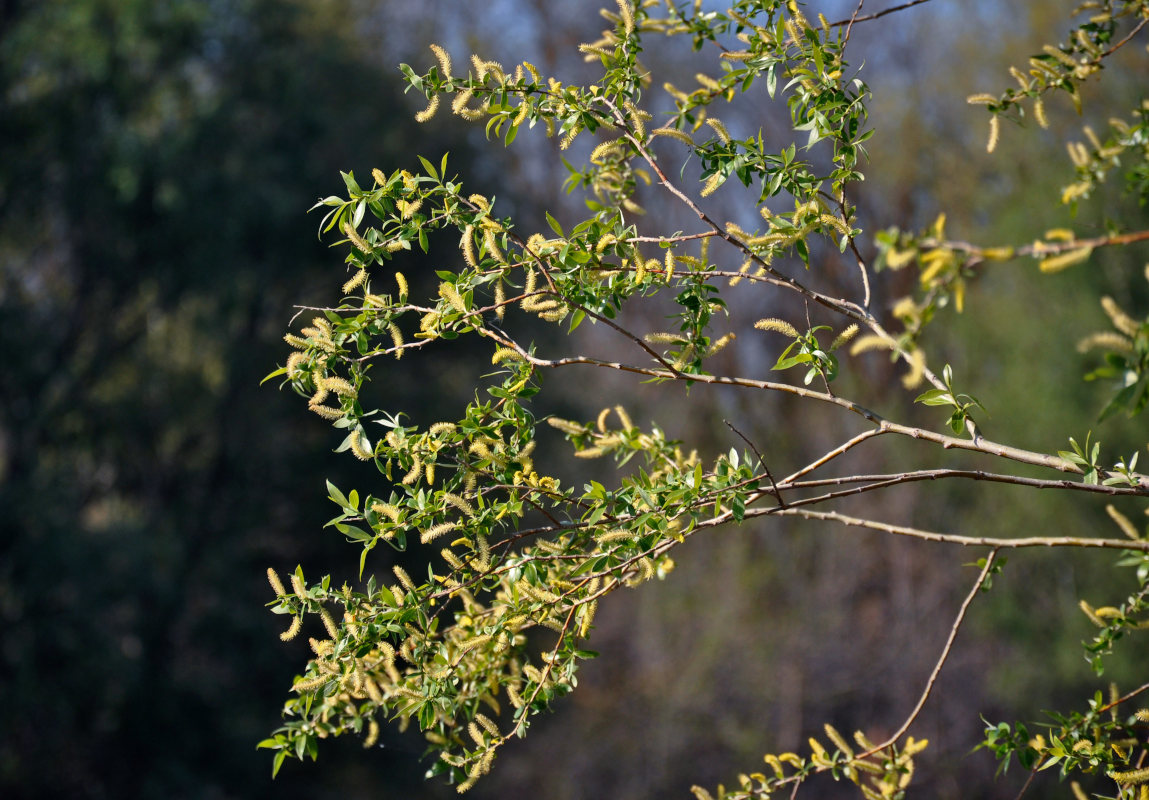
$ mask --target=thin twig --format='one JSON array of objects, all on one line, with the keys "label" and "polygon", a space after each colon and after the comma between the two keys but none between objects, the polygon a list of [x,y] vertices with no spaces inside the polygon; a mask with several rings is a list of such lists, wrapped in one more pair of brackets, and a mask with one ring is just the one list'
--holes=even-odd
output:
[{"label": "thin twig", "polygon": [[859,0],[859,1],[850,19],[845,32],[842,45],[843,49],[849,41],[852,31],[852,29],[864,4],[864,0]]},{"label": "thin twig", "polygon": [[811,472],[848,451],[859,444],[882,433],[882,429],[871,429],[860,434],[811,463],[784,479],[779,483],[786,485],[791,483],[798,478]]},{"label": "thin twig", "polygon": [[871,21],[893,13],[898,12],[929,1],[930,0],[909,0],[911,1],[869,15],[856,17],[831,23],[831,26],[838,27],[845,25],[852,25],[857,22]]},{"label": "thin twig", "polygon": [[994,560],[998,551],[995,547],[987,556],[980,574],[962,604],[951,628],[946,644],[927,681],[926,685],[916,706],[897,731],[881,744],[858,756],[858,759],[863,759],[895,744],[907,732],[922,710],[942,669],[948,658],[957,635],[970,605],[991,573]]},{"label": "thin twig", "polygon": [[942,533],[848,516],[835,512],[820,512],[797,507],[792,501],[791,507],[784,509],[775,508],[747,509],[743,518],[772,515],[777,516],[794,516],[825,521],[835,521],[851,527],[859,527],[929,541],[967,546],[986,546],[1004,549],[1013,549],[1035,547],[1071,547],[1130,550],[1149,552],[1149,541],[1079,537],[1037,537],[1003,538],[958,535]]},{"label": "thin twig", "polygon": [[750,440],[728,420],[723,420],[725,424],[749,446],[754,452],[763,468],[772,488],[772,492],[776,498],[780,507],[786,507],[786,504],[781,495],[777,485],[774,480],[764,457],[751,440]]},{"label": "thin twig", "polygon": [[1013,484],[1039,489],[1057,489],[1086,492],[1114,496],[1144,496],[1139,488],[1087,484],[1079,481],[1034,479],[1007,474],[988,472],[981,470],[930,469],[887,474],[852,475],[793,482],[788,479],[781,482],[789,488],[798,489],[862,482],[875,482],[879,485],[957,478]]}]

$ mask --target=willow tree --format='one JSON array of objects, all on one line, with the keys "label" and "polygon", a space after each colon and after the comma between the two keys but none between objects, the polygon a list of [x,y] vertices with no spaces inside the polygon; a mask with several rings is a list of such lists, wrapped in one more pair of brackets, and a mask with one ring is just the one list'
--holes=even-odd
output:
[{"label": "willow tree", "polygon": [[[978,426],[982,407],[949,366],[931,360],[931,332],[956,310],[976,314],[965,289],[996,261],[1036,262],[1035,278],[1086,263],[1095,250],[1146,240],[1149,232],[1121,229],[1087,240],[1064,228],[1020,246],[988,246],[947,239],[943,216],[927,230],[860,230],[854,187],[863,177],[869,89],[847,58],[854,27],[924,1],[834,21],[781,0],[740,0],[721,13],[690,3],[618,0],[601,38],[579,48],[602,72],[585,86],[564,83],[524,61],[509,68],[474,55],[463,70],[436,44],[429,68],[401,67],[411,90],[426,96],[422,122],[444,107],[510,146],[520,134],[556,136],[563,151],[580,138],[589,158],[571,168],[570,187],[587,192],[587,217],[566,228],[548,213],[549,231],[524,231],[487,196],[450,176],[446,157],[422,158],[420,172],[372,170],[370,183],[345,173],[347,196],[322,199],[321,233],[336,236],[348,268],[337,303],[311,307],[309,325],[284,337],[293,350],[278,375],[343,437],[339,449],[376,466],[381,476],[364,491],[328,488],[339,515],[329,524],[361,548],[358,588],[308,581],[299,567],[286,584],[270,569],[274,612],[291,619],[283,638],[296,636],[308,614],[320,618],[324,632],[284,707],[285,725],[260,745],[274,750],[276,771],[287,757],[316,756],[320,738],[359,733],[370,746],[386,719],[422,730],[437,773],[465,791],[490,770],[499,748],[527,732],[533,718],[574,688],[600,598],[670,572],[678,545],[722,526],[795,517],[980,550],[977,571],[918,702],[900,727],[882,740],[820,728],[804,752],[767,754],[763,771],[740,775],[718,797],[757,798],[782,794],[821,773],[854,782],[865,797],[902,797],[925,742],[910,735],[970,607],[1011,549],[1110,548],[1136,569],[1127,597],[1115,605],[1080,604],[1098,632],[1086,648],[1097,667],[1124,635],[1148,624],[1149,538],[1111,505],[1112,529],[1081,536],[1013,536],[927,530],[841,512],[843,499],[919,481],[979,481],[1080,495],[1149,496],[1149,477],[1136,471],[1136,455],[1113,462],[1089,439],[1052,454],[987,439]],[[611,371],[635,380],[692,387],[692,403],[714,387],[788,395],[805,404],[832,407],[856,421],[855,430],[808,464],[767,458],[776,449],[730,428],[737,447],[709,461],[653,424],[639,425],[613,400],[593,420],[561,419],[543,388],[556,370]],[[1145,712],[1136,700],[1145,687],[1088,699],[1038,736],[1021,723],[990,725],[983,745],[1034,770],[1057,765],[1063,775],[1107,774],[1120,797],[1146,791]],[[993,154],[1004,121],[1045,123],[1043,101],[1061,91],[1080,104],[1079,87],[1149,24],[1149,2],[1086,2],[1066,37],[1003,76],[1001,90],[968,98],[988,111],[988,153]],[[416,426],[400,411],[366,407],[365,383],[382,359],[413,359],[466,335],[489,342],[491,372],[456,418]],[[1149,100],[1070,147],[1064,203],[1083,203],[1112,173],[1123,173],[1142,202],[1149,198]],[[1082,333],[1082,347],[1100,349],[1104,359],[1091,377],[1114,380],[1117,390],[1104,413],[1142,411],[1149,399],[1149,326],[1107,298],[1103,305],[1114,330]],[[648,37],[671,37],[713,65],[683,90],[654,76],[638,59]],[[836,469],[843,454],[905,437],[929,444],[916,469],[890,474],[854,474]],[[595,323],[618,337],[620,361],[555,352],[528,339],[541,321],[570,332]],[[563,441],[540,424],[561,432],[572,456],[626,467],[577,488],[536,469],[537,444]],[[788,110],[791,130],[736,138],[724,123],[754,87]],[[836,392],[835,380],[876,352],[898,366],[900,381],[857,399]],[[716,371],[714,354],[750,339],[777,354],[772,380]],[[443,254],[435,292],[415,294],[401,271],[408,252],[458,237],[457,251]],[[379,546],[426,551],[427,575],[395,569],[393,581],[369,575],[370,553]],[[667,231],[641,216],[638,191],[659,192],[690,213],[691,230]],[[756,292],[777,310],[735,343],[728,298]],[[710,210],[715,192],[733,179],[747,188],[756,223],[725,221]],[[917,270],[911,295],[877,302],[872,288],[878,270]],[[653,330],[625,320],[651,317],[625,313],[656,298],[675,309],[672,323]],[[941,450],[967,451],[983,460],[976,470],[936,467]],[[905,422],[915,403],[944,409],[937,429]],[[690,156],[701,166],[700,180],[679,177],[664,164]]]}]

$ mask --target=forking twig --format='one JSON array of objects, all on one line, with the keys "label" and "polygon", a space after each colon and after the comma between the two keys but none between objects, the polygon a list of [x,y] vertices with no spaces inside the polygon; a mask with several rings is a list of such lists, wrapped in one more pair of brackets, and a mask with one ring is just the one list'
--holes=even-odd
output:
[{"label": "forking twig", "polygon": [[780,507],[785,508],[786,504],[782,497],[764,457],[751,440],[750,440],[727,419],[722,421],[753,450],[759,461],[771,485],[773,493],[777,500]]}]

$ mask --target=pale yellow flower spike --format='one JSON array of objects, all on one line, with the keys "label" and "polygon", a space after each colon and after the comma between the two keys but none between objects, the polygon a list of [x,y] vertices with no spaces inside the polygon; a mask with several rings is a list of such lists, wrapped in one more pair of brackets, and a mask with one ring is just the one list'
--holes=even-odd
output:
[{"label": "pale yellow flower spike", "polygon": [[990,118],[990,131],[986,149],[987,153],[993,153],[998,143],[1000,130],[1000,121],[998,116],[995,115]]},{"label": "pale yellow flower spike", "polygon": [[275,592],[277,596],[282,596],[288,594],[281,580],[273,567],[269,567],[267,570],[268,581]]},{"label": "pale yellow flower spike", "polygon": [[685,144],[693,146],[694,142],[692,138],[687,134],[678,130],[670,128],[658,128],[651,131],[652,136],[663,136],[675,139]]},{"label": "pale yellow flower spike", "polygon": [[836,350],[848,342],[858,333],[859,327],[855,322],[843,330],[833,341],[830,346],[829,350],[832,351]]},{"label": "pale yellow flower spike", "polygon": [[387,326],[393,345],[395,359],[398,360],[402,358],[404,352],[403,348],[404,342],[401,331],[394,322],[389,322]]},{"label": "pale yellow flower spike", "polygon": [[1128,538],[1138,542],[1141,537],[1131,521],[1111,504],[1106,506],[1106,512]]},{"label": "pale yellow flower spike", "polygon": [[494,294],[495,313],[498,320],[503,320],[505,316],[505,290],[502,279],[496,280]]},{"label": "pale yellow flower spike", "polygon": [[363,285],[367,281],[368,274],[366,269],[360,269],[357,273],[342,286],[342,292],[344,295],[349,294],[357,288]]},{"label": "pale yellow flower spike", "polygon": [[714,193],[723,183],[723,176],[719,171],[710,176],[700,193],[700,197],[707,197]]},{"label": "pale yellow flower spike", "polygon": [[1128,336],[1133,337],[1137,335],[1140,329],[1141,325],[1121,309],[1112,298],[1108,296],[1104,296],[1101,300],[1102,307],[1116,329]]},{"label": "pale yellow flower spike", "polygon": [[775,318],[765,318],[757,321],[754,325],[755,329],[773,331],[781,333],[786,336],[793,338],[798,338],[800,334],[794,326],[783,320]]},{"label": "pale yellow flower spike", "polygon": [[415,120],[419,123],[423,123],[428,121],[434,116],[438,109],[440,102],[440,95],[434,95],[430,100],[427,107],[415,115]]},{"label": "pale yellow flower spike", "polygon": [[912,389],[918,386],[921,382],[924,375],[925,361],[925,354],[920,348],[916,348],[910,352],[908,357],[909,361],[910,370],[902,379],[903,386],[907,389]]},{"label": "pale yellow flower spike", "polygon": [[371,444],[362,432],[356,432],[351,435],[350,444],[350,448],[355,457],[363,461],[370,460],[373,456],[371,450]]},{"label": "pale yellow flower spike", "polygon": [[475,257],[473,237],[474,229],[474,225],[467,225],[464,230],[460,242],[465,263],[473,269],[477,269],[477,262]]},{"label": "pale yellow flower spike", "polygon": [[633,12],[627,0],[616,0],[620,12],[620,16],[623,23],[625,34],[628,36],[634,32],[635,26]]},{"label": "pale yellow flower spike", "polygon": [[289,641],[295,638],[302,628],[302,618],[297,616],[293,618],[289,628],[280,635],[281,641]]},{"label": "pale yellow flower spike", "polygon": [[1039,269],[1045,273],[1053,273],[1058,272],[1085,261],[1090,257],[1092,250],[1091,246],[1068,251],[1039,261]]},{"label": "pale yellow flower spike", "polygon": [[1042,98],[1037,98],[1034,103],[1033,111],[1035,119],[1041,128],[1046,129],[1049,127],[1049,123],[1045,113],[1044,104]]},{"label": "pale yellow flower spike", "polygon": [[451,78],[451,62],[449,54],[440,46],[436,44],[431,44],[430,48],[436,57],[438,61],[445,78]]},{"label": "pale yellow flower spike", "polygon": [[708,117],[705,121],[716,133],[724,144],[729,144],[731,140],[731,136],[723,123],[719,119],[712,117]]}]

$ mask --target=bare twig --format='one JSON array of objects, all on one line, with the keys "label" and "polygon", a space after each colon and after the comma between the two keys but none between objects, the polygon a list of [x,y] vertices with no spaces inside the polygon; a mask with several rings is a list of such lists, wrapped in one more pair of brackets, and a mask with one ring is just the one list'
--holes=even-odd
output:
[{"label": "bare twig", "polygon": [[724,420],[724,423],[752,449],[756,455],[772,487],[772,491],[778,502],[779,506],[786,507],[786,504],[781,495],[777,485],[774,480],[764,457],[751,440],[750,440],[728,420]]},{"label": "bare twig", "polygon": [[911,1],[865,16],[856,16],[857,12],[851,18],[830,23],[832,27],[839,27],[845,25],[851,26],[857,22],[862,22],[874,20],[893,13],[898,12],[929,1],[930,0],[909,0]]},{"label": "bare twig", "polygon": [[859,755],[859,759],[865,758],[895,744],[907,732],[922,710],[942,669],[948,658],[957,635],[969,607],[991,573],[994,560],[998,552],[996,548],[991,550],[976,581],[963,602],[953,623],[944,648],[929,677],[920,699],[913,710],[897,731],[884,742]]},{"label": "bare twig", "polygon": [[870,429],[852,438],[847,442],[831,451],[789,476],[783,479],[780,483],[784,485],[790,484],[798,478],[811,472],[848,451],[857,445],[884,432],[880,429]]},{"label": "bare twig", "polygon": [[1149,553],[1149,541],[1079,537],[1023,537],[1015,539],[948,534],[853,517],[834,512],[825,512],[796,507],[796,503],[792,502],[789,508],[747,509],[743,518],[768,515],[785,516],[799,516],[804,518],[838,522],[847,526],[864,528],[929,541],[967,546],[986,546],[1004,549],[1013,549],[1035,547],[1070,547],[1131,550]]},{"label": "bare twig", "polygon": [[842,45],[844,47],[849,41],[853,27],[858,18],[864,4],[864,0],[859,0],[846,28]]}]

